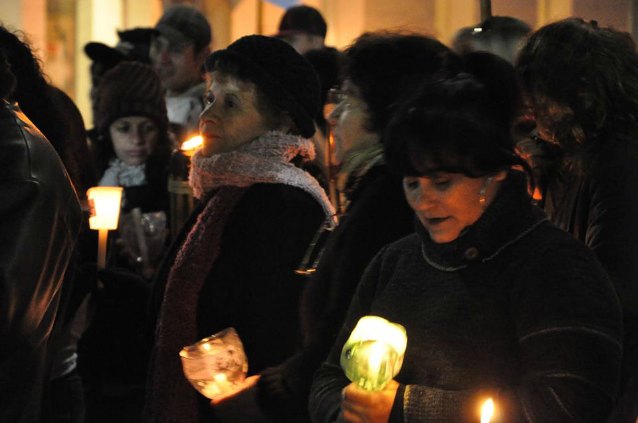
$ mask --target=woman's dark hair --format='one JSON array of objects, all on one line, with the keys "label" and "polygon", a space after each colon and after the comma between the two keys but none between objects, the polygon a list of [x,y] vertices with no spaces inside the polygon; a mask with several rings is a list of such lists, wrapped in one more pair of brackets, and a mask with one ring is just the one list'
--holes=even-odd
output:
[{"label": "woman's dark hair", "polygon": [[513,138],[511,134],[511,125],[520,103],[514,71],[509,63],[489,53],[470,53],[461,57],[460,68],[441,79],[430,81],[423,85],[412,98],[404,102],[394,115],[384,134],[387,162],[398,174],[418,176],[440,171],[463,174],[470,177],[478,177],[492,174],[518,165],[529,173],[529,166],[515,152]]},{"label": "woman's dark hair", "polygon": [[4,52],[0,48],[0,99],[9,99],[14,89],[15,83],[15,77],[11,71],[10,66],[5,57]]},{"label": "woman's dark hair", "polygon": [[66,94],[49,84],[42,70],[40,62],[33,52],[23,34],[19,32],[12,32],[0,24],[0,48],[10,66],[11,71],[15,77],[15,88],[8,100],[17,102],[21,109],[46,137],[60,156],[80,196],[83,196],[86,189],[95,184],[96,177],[93,163],[88,145],[86,141],[86,133],[81,115],[74,103]]},{"label": "woman's dark hair", "polygon": [[402,96],[426,79],[436,74],[446,62],[450,52],[448,48],[435,39],[420,35],[389,33],[366,33],[359,37],[345,52],[343,75],[343,80],[350,80],[359,90],[368,108],[370,118],[367,126],[368,130],[381,133],[389,121],[393,110]]},{"label": "woman's dark hair", "polygon": [[[577,18],[570,18],[546,26],[533,33],[519,55],[516,68],[524,90],[534,104],[538,105],[549,100],[568,107],[573,113],[569,113],[562,122],[557,122],[557,140],[569,153],[579,153],[584,163],[597,156],[604,143],[635,140],[638,115],[638,57],[635,43],[629,34],[608,28],[599,28],[596,22],[587,22]],[[578,126],[578,132],[573,131]]]}]

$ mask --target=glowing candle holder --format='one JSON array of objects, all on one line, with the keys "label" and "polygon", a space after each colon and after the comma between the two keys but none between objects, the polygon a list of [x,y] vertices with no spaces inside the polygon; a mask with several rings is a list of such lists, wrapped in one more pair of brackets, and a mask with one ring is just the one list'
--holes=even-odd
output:
[{"label": "glowing candle holder", "polygon": [[90,210],[89,225],[90,229],[99,231],[98,256],[97,264],[99,269],[104,269],[106,264],[106,253],[107,247],[108,231],[117,229],[121,207],[121,202],[123,187],[103,186],[98,187],[93,187],[87,190],[87,195]]},{"label": "glowing candle holder", "polygon": [[183,142],[178,150],[175,150],[172,154],[170,162],[170,172],[168,180],[168,188],[170,204],[170,228],[172,237],[176,237],[194,208],[194,200],[192,192],[188,182],[190,159],[203,144],[203,138],[200,136],[195,136]]},{"label": "glowing candle holder", "polygon": [[209,399],[213,399],[223,394],[237,389],[245,379],[248,367],[247,359],[240,339],[234,328],[228,328],[218,333],[203,339],[192,345],[183,348],[179,354],[182,362],[183,372],[191,384],[203,395]]},{"label": "glowing candle holder", "polygon": [[480,422],[483,423],[490,423],[494,414],[495,409],[494,402],[492,398],[488,398],[483,404],[481,408],[481,418]]},{"label": "glowing candle holder", "polygon": [[348,378],[362,388],[371,391],[382,390],[390,380],[398,374],[401,368],[407,343],[407,335],[404,327],[377,316],[365,316],[360,319],[343,348],[340,360],[341,366]]}]

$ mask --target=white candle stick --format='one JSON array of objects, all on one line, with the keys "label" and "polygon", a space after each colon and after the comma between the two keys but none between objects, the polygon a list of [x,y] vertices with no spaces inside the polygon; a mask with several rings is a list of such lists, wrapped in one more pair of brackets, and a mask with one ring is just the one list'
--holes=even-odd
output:
[{"label": "white candle stick", "polygon": [[87,197],[89,201],[90,209],[89,225],[90,229],[99,230],[97,267],[100,269],[104,269],[106,265],[106,257],[108,234],[108,230],[117,229],[118,225],[121,205],[121,200],[123,187],[105,187],[92,187],[87,192]]},{"label": "white candle stick", "polygon": [[490,423],[492,418],[494,414],[494,403],[492,399],[493,398],[490,398],[484,402],[481,411],[481,423]]}]

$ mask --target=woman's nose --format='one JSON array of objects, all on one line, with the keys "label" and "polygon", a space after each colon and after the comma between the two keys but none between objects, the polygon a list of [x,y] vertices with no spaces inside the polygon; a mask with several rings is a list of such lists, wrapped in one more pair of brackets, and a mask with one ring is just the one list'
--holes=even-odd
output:
[{"label": "woman's nose", "polygon": [[208,120],[212,120],[218,118],[219,116],[218,112],[217,111],[216,101],[214,99],[213,101],[207,104],[200,114],[200,119],[205,118]]},{"label": "woman's nose", "polygon": [[424,187],[422,183],[419,183],[418,187],[412,188],[406,191],[407,196],[410,204],[414,210],[424,211],[430,209],[434,204],[434,198],[428,190]]},{"label": "woman's nose", "polygon": [[135,131],[132,131],[131,137],[130,139],[132,144],[135,145],[143,144],[145,135],[143,129],[139,129]]}]

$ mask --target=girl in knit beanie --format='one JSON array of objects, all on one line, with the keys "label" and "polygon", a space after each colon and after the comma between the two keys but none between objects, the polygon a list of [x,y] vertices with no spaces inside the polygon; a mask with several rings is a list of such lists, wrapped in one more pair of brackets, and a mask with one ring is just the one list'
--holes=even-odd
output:
[{"label": "girl in knit beanie", "polygon": [[[134,262],[140,262],[139,257],[146,263],[155,256],[159,256],[165,235],[163,230],[158,235],[160,239],[147,240],[152,244],[145,246],[155,251],[144,252],[146,247],[138,245],[126,245],[128,212],[135,211],[138,220],[143,213],[144,221],[155,219],[164,230],[168,208],[167,169],[171,144],[168,129],[165,101],[159,78],[149,65],[137,62],[126,61],[119,64],[105,74],[96,92],[97,102],[95,121],[98,137],[95,147],[100,186],[124,186],[123,211],[123,224],[120,228],[121,238],[124,242],[124,255]],[[150,276],[152,268],[143,270],[144,276]]]}]

